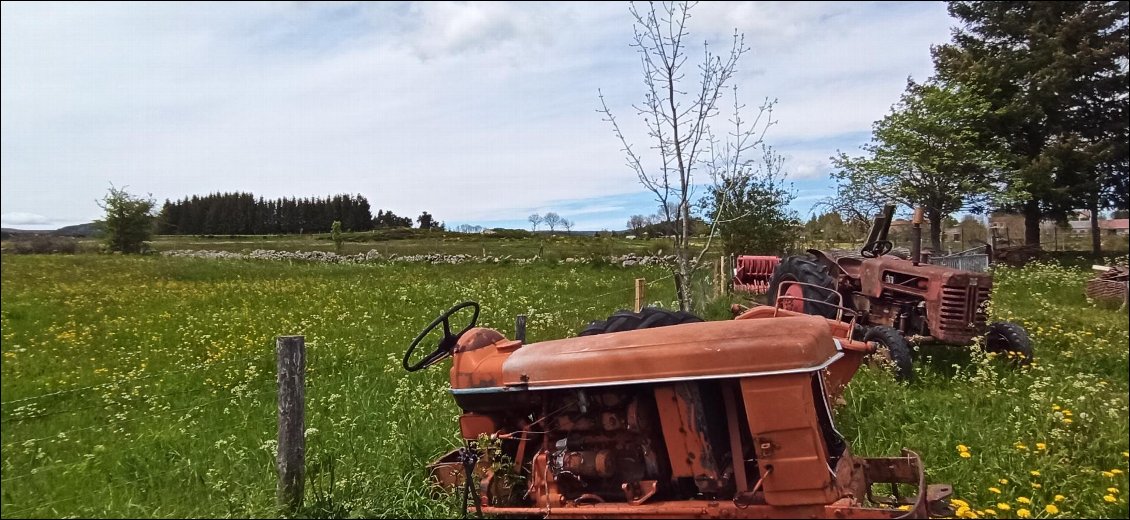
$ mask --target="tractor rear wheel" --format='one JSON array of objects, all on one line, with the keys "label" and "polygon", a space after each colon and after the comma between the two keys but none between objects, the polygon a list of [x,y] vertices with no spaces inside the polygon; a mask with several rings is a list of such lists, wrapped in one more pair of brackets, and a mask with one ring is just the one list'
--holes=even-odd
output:
[{"label": "tractor rear wheel", "polygon": [[1025,366],[1031,363],[1033,354],[1030,339],[1025,329],[1017,324],[1009,322],[995,322],[990,324],[985,336],[986,349],[988,352],[1007,353],[1011,359],[1021,366]]},{"label": "tractor rear wheel", "polygon": [[877,352],[872,355],[872,359],[892,370],[896,380],[910,382],[914,376],[910,346],[904,337],[898,330],[883,326],[876,326],[868,329],[864,337],[865,341],[877,343]]},{"label": "tractor rear wheel", "polygon": [[837,293],[835,280],[828,272],[827,267],[809,256],[791,256],[782,260],[775,270],[771,279],[768,292],[770,306],[776,304],[778,290],[782,283],[790,281],[813,285],[818,287],[786,283],[781,295],[790,297],[781,301],[781,308],[798,312],[830,318],[836,318],[840,298]]},{"label": "tractor rear wheel", "polygon": [[704,321],[703,319],[693,314],[683,311],[674,311],[653,307],[645,307],[638,314],[627,310],[620,310],[611,315],[607,320],[593,321],[580,332],[578,336],[586,336],[598,334],[644,329]]}]

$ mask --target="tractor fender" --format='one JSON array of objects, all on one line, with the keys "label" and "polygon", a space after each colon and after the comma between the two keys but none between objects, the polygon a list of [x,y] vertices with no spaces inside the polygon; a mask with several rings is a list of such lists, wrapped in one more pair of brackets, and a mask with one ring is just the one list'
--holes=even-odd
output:
[{"label": "tractor fender", "polygon": [[844,269],[834,258],[824,251],[816,249],[807,249],[806,252],[815,257],[816,261],[826,266],[827,266],[829,274],[831,274],[834,278],[838,278],[842,275],[849,275]]}]

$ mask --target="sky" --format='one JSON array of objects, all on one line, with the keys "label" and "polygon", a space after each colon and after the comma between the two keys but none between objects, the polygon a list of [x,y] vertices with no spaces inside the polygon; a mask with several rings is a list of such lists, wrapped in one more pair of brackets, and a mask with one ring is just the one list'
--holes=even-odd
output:
[{"label": "sky", "polygon": [[[645,96],[639,57],[632,43],[632,17],[624,3],[6,3],[0,4],[0,212],[3,228],[48,229],[91,221],[103,215],[97,203],[111,185],[161,201],[217,192],[245,191],[266,198],[362,194],[377,208],[413,218],[426,210],[451,228],[461,224],[528,228],[527,215],[553,211],[575,222],[575,230],[624,229],[630,215],[656,213],[657,204],[626,164],[620,143],[599,111],[601,91],[634,148],[646,152],[651,144],[633,107]],[[830,158],[839,150],[855,154],[870,138],[871,124],[888,113],[911,77],[922,81],[933,73],[929,46],[947,42],[953,25],[942,2],[702,3],[692,11],[690,57],[701,57],[703,41],[722,52],[737,29],[750,47],[733,79],[748,120],[767,97],[778,101],[765,140],[784,157],[784,168],[797,196],[791,207],[806,219],[814,202],[832,193]],[[701,171],[694,181],[709,182]]]}]

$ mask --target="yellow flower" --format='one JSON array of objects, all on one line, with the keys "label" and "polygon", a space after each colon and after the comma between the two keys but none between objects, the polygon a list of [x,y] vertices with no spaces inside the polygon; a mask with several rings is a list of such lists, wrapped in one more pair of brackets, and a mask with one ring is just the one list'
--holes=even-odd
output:
[{"label": "yellow flower", "polygon": [[969,448],[963,444],[956,445],[956,449],[960,452],[965,452],[969,451]]},{"label": "yellow flower", "polygon": [[1130,459],[1130,451],[1123,451],[1122,454],[1123,457],[1129,459]]},{"label": "yellow flower", "polygon": [[951,504],[955,505],[959,507],[964,507],[968,508],[969,504],[965,501],[960,499],[952,499],[950,500]]},{"label": "yellow flower", "polygon": [[1033,470],[1029,473],[1033,476],[1040,476],[1040,472],[1037,470]]},{"label": "yellow flower", "polygon": [[1112,487],[1108,488],[1107,489],[1108,493],[1113,494],[1118,494],[1119,492],[1120,491],[1116,488]]},{"label": "yellow flower", "polygon": [[1050,504],[1044,507],[1047,514],[1054,515],[1059,513],[1059,510],[1057,506]]},{"label": "yellow flower", "polygon": [[1121,474],[1124,472],[1120,469],[1115,468],[1115,469],[1110,470],[1111,473],[1116,474]]},{"label": "yellow flower", "polygon": [[1071,411],[1066,409],[1061,412],[1066,416],[1070,417],[1073,415]]},{"label": "yellow flower", "polygon": [[1014,443],[1014,447],[1018,450],[1020,451],[1027,450],[1028,448],[1024,443],[1018,441],[1018,442]]},{"label": "yellow flower", "polygon": [[1054,411],[1060,410],[1061,408],[1059,405],[1055,404],[1054,403],[1051,409]]},{"label": "yellow flower", "polygon": [[984,510],[984,513],[990,515],[996,516],[997,514],[997,512],[993,509],[989,508]]},{"label": "yellow flower", "polygon": [[1009,480],[1007,479],[1001,478],[1003,479],[999,479],[998,482],[1003,485],[1007,485],[1009,482]]},{"label": "yellow flower", "polygon": [[1030,504],[1031,502],[1030,498],[1025,497],[1021,496],[1023,497],[1018,497],[1017,500],[1019,503],[1026,504]]},{"label": "yellow flower", "polygon": [[1068,425],[1073,423],[1073,420],[1069,418],[1065,418],[1061,421],[1065,424],[1069,424]]},{"label": "yellow flower", "polygon": [[1034,489],[1041,489],[1042,487],[1043,486],[1039,483],[1031,483],[1031,487]]},{"label": "yellow flower", "polygon": [[1030,518],[1031,516],[1029,509],[1021,508],[1017,510],[1017,516],[1020,518]]},{"label": "yellow flower", "polygon": [[1046,446],[1047,447],[1045,443],[1036,443],[1037,450],[1046,450]]},{"label": "yellow flower", "polygon": [[1065,500],[1065,496],[1058,494],[1054,496],[1054,501],[1057,502],[1062,502]]},{"label": "yellow flower", "polygon": [[1109,478],[1113,478],[1115,474],[1111,471],[1103,471],[1101,472],[1102,476]]},{"label": "yellow flower", "polygon": [[996,494],[1001,494],[1001,490],[999,488],[993,487],[988,488],[989,491]]},{"label": "yellow flower", "polygon": [[1109,495],[1104,495],[1103,499],[1107,502],[1109,503],[1113,503],[1117,501],[1116,497],[1112,495],[1108,494]]},{"label": "yellow flower", "polygon": [[955,515],[958,517],[964,518],[969,511],[969,508],[966,506],[961,506],[956,509]]},{"label": "yellow flower", "polygon": [[970,458],[971,456],[972,455],[968,452],[960,452],[960,457],[965,458]]},{"label": "yellow flower", "polygon": [[1001,502],[1003,503],[997,503],[997,509],[998,509],[1006,511],[1011,509],[1011,507],[1009,504]]},{"label": "yellow flower", "polygon": [[899,510],[906,511],[910,509],[910,506],[908,505],[900,505],[898,508]]}]

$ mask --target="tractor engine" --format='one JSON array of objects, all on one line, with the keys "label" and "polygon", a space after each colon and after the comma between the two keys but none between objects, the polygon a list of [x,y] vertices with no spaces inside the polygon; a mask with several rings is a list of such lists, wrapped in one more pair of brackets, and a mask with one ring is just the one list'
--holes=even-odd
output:
[{"label": "tractor engine", "polygon": [[[926,486],[919,458],[909,451],[891,458],[856,458],[834,426],[831,405],[872,347],[852,339],[848,323],[760,306],[730,321],[690,323],[525,344],[490,329],[469,327],[454,335],[444,321],[445,339],[424,361],[410,366],[409,359],[422,334],[405,355],[405,367],[414,371],[451,355],[450,392],[463,413],[458,424],[466,446],[450,452],[428,467],[433,479],[443,488],[463,490],[469,510],[499,516],[776,518],[850,517],[869,518],[928,517],[932,508],[942,514],[949,486]],[[875,484],[889,485],[889,494]]]}]

